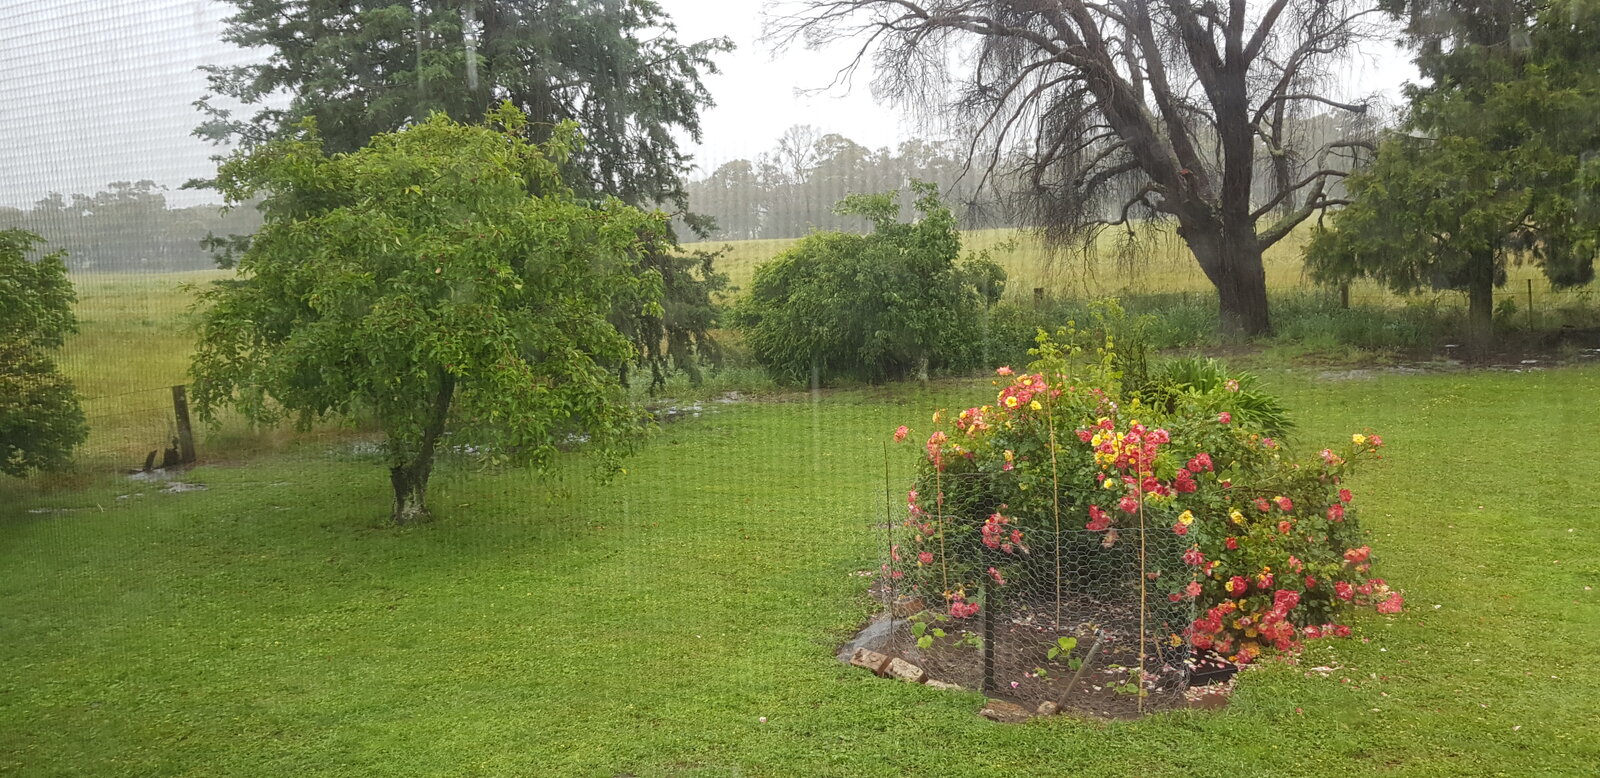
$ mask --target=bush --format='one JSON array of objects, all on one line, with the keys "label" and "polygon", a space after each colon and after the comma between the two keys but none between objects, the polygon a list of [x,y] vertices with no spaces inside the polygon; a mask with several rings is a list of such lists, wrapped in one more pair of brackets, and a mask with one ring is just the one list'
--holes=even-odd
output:
[{"label": "bush", "polygon": [[[1114,598],[1145,585],[1156,622],[1172,632],[1161,637],[1247,663],[1268,648],[1293,649],[1304,640],[1349,631],[1342,621],[1357,604],[1393,613],[1403,602],[1382,580],[1370,578],[1370,548],[1360,545],[1356,511],[1343,481],[1357,460],[1376,456],[1383,442],[1377,435],[1356,434],[1349,443],[1303,461],[1289,457],[1274,434],[1289,427],[1281,406],[1246,377],[1232,377],[1215,363],[1190,361],[1157,365],[1136,390],[1125,380],[1139,344],[1116,340],[1119,309],[1107,305],[1093,329],[1103,344],[1085,349],[1083,333],[1068,327],[1053,338],[1041,333],[1027,374],[1000,368],[995,402],[933,417],[935,428],[926,440],[891,575],[910,579],[929,600],[943,598],[942,618],[967,618],[987,607],[1058,600],[1063,586],[1078,596]],[[911,431],[902,426],[895,437],[903,441]]]},{"label": "bush", "polygon": [[50,352],[60,347],[67,335],[77,331],[72,306],[76,299],[61,252],[54,252],[31,261],[27,256],[41,240],[38,236],[18,230],[0,230],[0,329],[0,473],[20,477],[36,470],[62,470],[69,464],[72,451],[87,439],[88,429],[75,388],[50,358]]},{"label": "bush", "polygon": [[837,213],[865,216],[875,224],[870,235],[817,232],[755,271],[749,295],[737,306],[734,317],[754,358],[780,381],[799,383],[809,379],[814,369],[822,382],[844,377],[876,381],[913,375],[926,376],[930,370],[971,370],[984,358],[972,335],[982,330],[986,307],[1000,298],[1006,273],[983,253],[959,261],[961,239],[953,215],[939,200],[932,184],[913,184],[921,217],[911,223],[899,223],[894,193],[847,196],[835,209]]}]

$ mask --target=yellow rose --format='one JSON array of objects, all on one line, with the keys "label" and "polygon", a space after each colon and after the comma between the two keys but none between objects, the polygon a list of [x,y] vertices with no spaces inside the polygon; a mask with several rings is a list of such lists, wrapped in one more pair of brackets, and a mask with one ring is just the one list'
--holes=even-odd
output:
[{"label": "yellow rose", "polygon": [[1019,403],[1018,399],[1014,395],[1009,397],[1005,398],[1005,405],[1009,408],[1016,408]]},{"label": "yellow rose", "polygon": [[1179,522],[1184,525],[1190,525],[1194,522],[1195,518],[1191,510],[1186,510],[1179,516]]},{"label": "yellow rose", "polygon": [[1118,488],[1118,482],[1114,479],[1108,478],[1104,480],[1102,485],[1104,489],[1110,490]]},{"label": "yellow rose", "polygon": [[1235,509],[1229,513],[1231,521],[1236,524],[1241,524],[1243,520],[1243,515],[1239,510]]},{"label": "yellow rose", "polygon": [[1366,437],[1362,434],[1357,433],[1352,436],[1352,442],[1356,445],[1360,446],[1366,444]]},{"label": "yellow rose", "polygon": [[1030,409],[1037,411],[1042,409],[1042,405],[1036,400],[1030,403]]}]

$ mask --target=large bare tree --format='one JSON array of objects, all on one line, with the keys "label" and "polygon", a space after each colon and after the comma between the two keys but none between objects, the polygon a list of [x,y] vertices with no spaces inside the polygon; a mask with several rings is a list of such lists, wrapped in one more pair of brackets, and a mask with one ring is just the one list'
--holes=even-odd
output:
[{"label": "large bare tree", "polygon": [[1319,210],[1339,202],[1336,183],[1370,144],[1358,131],[1363,121],[1334,121],[1352,133],[1329,138],[1326,114],[1359,118],[1368,105],[1336,96],[1330,88],[1332,67],[1378,33],[1375,4],[1356,0],[798,0],[770,10],[767,35],[780,46],[823,46],[848,40],[856,55],[839,73],[846,80],[865,62],[875,68],[874,91],[881,97],[965,125],[975,166],[986,178],[1006,168],[1033,224],[1057,245],[1095,238],[1105,227],[1171,219],[1218,293],[1224,330],[1258,335],[1270,329],[1262,253]]}]

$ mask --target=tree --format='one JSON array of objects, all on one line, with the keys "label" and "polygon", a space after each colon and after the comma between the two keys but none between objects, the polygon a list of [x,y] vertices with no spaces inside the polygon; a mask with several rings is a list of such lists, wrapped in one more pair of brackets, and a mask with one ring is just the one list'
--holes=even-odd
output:
[{"label": "tree", "polygon": [[[919,180],[936,184],[943,198],[957,206],[955,210],[964,229],[1010,225],[997,217],[1003,211],[995,193],[996,185],[979,189],[961,161],[961,150],[953,144],[914,140],[905,141],[893,150],[886,147],[871,150],[837,133],[822,134],[804,125],[788,129],[772,151],[759,156],[759,163],[741,159],[725,163],[706,177],[685,185],[697,209],[716,221],[716,237],[734,239],[802,237],[815,229],[863,231],[871,225],[857,214],[841,215],[830,209],[845,194],[894,190],[907,191],[911,182]],[[902,196],[902,205],[913,206],[914,196]]]},{"label": "tree", "polygon": [[[493,106],[507,100],[527,115],[536,141],[564,121],[576,121],[585,131],[585,143],[573,149],[562,175],[581,193],[598,201],[611,195],[634,207],[668,206],[694,231],[704,234],[712,225],[690,211],[683,184],[691,160],[678,146],[679,137],[700,141],[699,111],[713,103],[701,76],[718,72],[712,56],[733,48],[725,38],[681,44],[671,21],[654,0],[310,0],[230,0],[239,11],[229,19],[225,39],[240,46],[270,51],[266,63],[208,69],[211,94],[196,104],[208,118],[195,133],[216,142],[235,142],[247,148],[295,132],[300,118],[315,117],[329,153],[354,151],[375,134],[395,131],[439,111],[459,121],[474,121]],[[641,338],[635,350],[658,384],[669,365],[695,372],[691,362],[721,354],[711,335],[716,319],[710,300],[720,283],[706,258],[675,256],[664,242],[657,251],[638,256],[638,271],[668,277],[668,307],[694,315],[625,322],[623,328]],[[221,104],[228,101],[263,107],[243,118]],[[613,312],[619,321],[637,315],[630,307]],[[290,96],[287,107],[276,107],[282,93]]]},{"label": "tree", "polygon": [[524,116],[509,105],[491,115],[491,126],[462,125],[438,114],[405,131],[377,136],[364,148],[350,154],[329,154],[309,119],[299,134],[235,156],[219,169],[219,182],[230,203],[262,195],[265,223],[237,264],[248,283],[219,286],[204,292],[200,339],[193,365],[196,401],[204,419],[226,404],[236,406],[251,418],[269,423],[291,413],[303,423],[329,416],[368,416],[380,423],[385,436],[397,524],[427,516],[426,491],[435,452],[447,435],[453,445],[480,447],[492,460],[543,464],[565,442],[579,441],[610,458],[625,450],[639,424],[612,369],[631,356],[628,340],[606,319],[618,298],[659,315],[659,277],[634,273],[637,255],[658,248],[665,220],[610,199],[598,205],[576,195],[560,180],[559,169],[579,141],[571,124],[560,125],[542,145],[529,141]]},{"label": "tree", "polygon": [[1505,283],[1508,265],[1538,264],[1554,287],[1582,285],[1592,280],[1600,235],[1600,212],[1594,205],[1600,192],[1600,162],[1592,154],[1600,145],[1600,53],[1592,45],[1600,36],[1600,10],[1591,3],[1552,2],[1537,9],[1510,2],[1467,3],[1451,12],[1449,25],[1412,16],[1410,28],[1418,41],[1418,66],[1430,83],[1409,89],[1408,132],[1386,139],[1372,168],[1347,180],[1354,203],[1333,215],[1330,228],[1317,230],[1307,249],[1307,265],[1316,279],[1339,284],[1361,276],[1376,279],[1402,294],[1429,286],[1467,291],[1472,338],[1481,344],[1492,337],[1493,289]]},{"label": "tree", "polygon": [[925,380],[931,368],[958,367],[980,336],[979,317],[1003,292],[1005,272],[982,255],[959,261],[961,237],[952,214],[939,200],[934,185],[916,182],[912,187],[921,218],[909,223],[899,222],[898,192],[846,196],[835,209],[841,213],[867,218],[875,225],[871,235],[816,231],[773,260],[757,267],[749,294],[735,314],[756,359],[780,380],[794,382],[851,377],[877,381],[914,374]]},{"label": "tree", "polygon": [[[803,0],[800,11],[774,19],[768,32],[781,45],[824,45],[851,37],[865,37],[846,75],[875,52],[875,92],[908,107],[955,122],[973,139],[970,153],[987,176],[1006,166],[1021,181],[1018,195],[1032,222],[1055,244],[1090,239],[1108,225],[1128,226],[1138,219],[1171,219],[1218,293],[1224,329],[1258,335],[1270,329],[1262,252],[1322,208],[1339,201],[1329,190],[1368,142],[1351,136],[1308,147],[1293,120],[1317,109],[1363,114],[1366,104],[1340,101],[1324,87],[1328,64],[1374,33],[1367,21],[1375,11],[1356,0],[1272,0],[1260,3],[1165,0]],[[1259,176],[1272,182],[1270,197],[1253,202],[1252,191]]]},{"label": "tree", "polygon": [[61,346],[66,336],[76,330],[76,320],[71,307],[76,300],[61,251],[31,261],[27,256],[41,242],[38,236],[18,230],[0,230],[0,473],[19,477],[37,469],[60,469],[69,462],[71,451],[87,439],[85,418],[71,381],[61,374],[46,352]]}]

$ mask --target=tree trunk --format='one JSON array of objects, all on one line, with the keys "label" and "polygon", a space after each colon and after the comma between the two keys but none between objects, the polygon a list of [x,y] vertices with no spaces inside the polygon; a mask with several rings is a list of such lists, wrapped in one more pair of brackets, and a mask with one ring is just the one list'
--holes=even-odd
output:
[{"label": "tree trunk", "polygon": [[1474,272],[1468,286],[1469,318],[1469,340],[1476,347],[1486,347],[1493,342],[1493,309],[1494,267],[1492,258],[1486,258],[1477,263],[1482,272]]},{"label": "tree trunk", "polygon": [[438,439],[443,434],[454,390],[454,378],[442,370],[439,373],[439,387],[419,445],[410,460],[391,467],[391,483],[394,493],[392,518],[396,525],[403,525],[431,518],[426,503],[426,492]]},{"label": "tree trunk", "polygon": [[1209,229],[1180,228],[1180,236],[1184,238],[1203,270],[1218,292],[1220,329],[1226,335],[1258,336],[1270,334],[1270,320],[1262,254],[1254,233],[1229,236],[1219,226]]},{"label": "tree trunk", "polygon": [[431,516],[426,506],[426,494],[427,484],[431,469],[431,463],[414,462],[404,466],[391,467],[391,481],[394,493],[394,500],[392,517],[395,525],[404,525],[424,520]]}]

